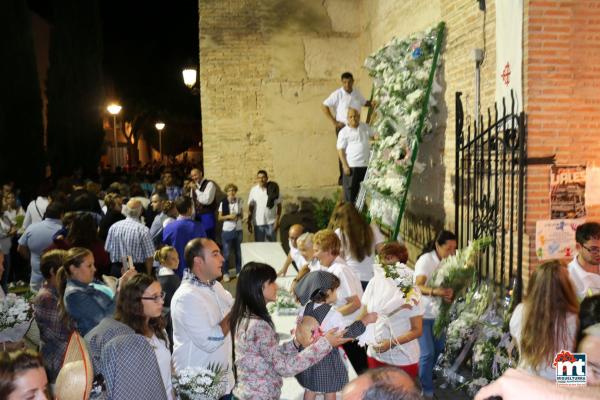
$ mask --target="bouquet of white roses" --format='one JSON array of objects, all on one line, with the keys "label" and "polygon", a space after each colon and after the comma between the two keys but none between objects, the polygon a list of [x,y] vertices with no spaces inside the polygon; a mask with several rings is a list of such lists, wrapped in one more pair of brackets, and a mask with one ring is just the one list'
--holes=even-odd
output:
[{"label": "bouquet of white roses", "polygon": [[206,368],[198,367],[190,367],[182,369],[173,375],[172,381],[179,400],[212,400],[217,399],[223,396],[226,390],[227,373],[227,369],[223,368],[219,365],[209,364]]},{"label": "bouquet of white roses", "polygon": [[275,302],[269,304],[268,308],[270,313],[276,313],[279,315],[296,315],[298,311],[299,306],[296,300],[291,293],[286,290],[280,287],[277,292],[277,297]]},{"label": "bouquet of white roses", "polygon": [[[442,260],[440,267],[434,271],[429,282],[429,286],[436,287],[451,288],[454,292],[454,298],[469,285],[474,275],[477,256],[488,246],[493,242],[489,236],[472,241],[466,249],[457,250],[456,254],[448,257]],[[448,326],[449,322],[449,313],[452,303],[441,302],[439,314],[434,325],[434,334],[439,337],[444,327]]]},{"label": "bouquet of white roses", "polygon": [[33,311],[30,303],[26,298],[17,296],[10,292],[1,302],[0,315],[0,342],[13,341],[11,342],[21,340],[28,330],[32,320],[32,315]]}]

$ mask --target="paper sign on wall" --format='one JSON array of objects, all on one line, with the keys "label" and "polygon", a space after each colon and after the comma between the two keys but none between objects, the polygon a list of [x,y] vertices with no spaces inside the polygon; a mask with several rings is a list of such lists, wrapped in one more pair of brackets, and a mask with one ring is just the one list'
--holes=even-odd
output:
[{"label": "paper sign on wall", "polygon": [[566,219],[540,220],[536,222],[536,254],[539,260],[545,260],[559,258],[573,258],[576,252],[575,247],[575,232],[578,226],[586,222],[583,217],[578,219]]},{"label": "paper sign on wall", "polygon": [[585,202],[586,206],[600,205],[600,168],[596,167],[589,167],[589,165],[586,169],[586,177],[585,198]]},{"label": "paper sign on wall", "polygon": [[551,168],[550,195],[550,209],[551,219],[565,219],[581,218],[586,215],[585,202],[586,180],[586,166],[554,166]]}]

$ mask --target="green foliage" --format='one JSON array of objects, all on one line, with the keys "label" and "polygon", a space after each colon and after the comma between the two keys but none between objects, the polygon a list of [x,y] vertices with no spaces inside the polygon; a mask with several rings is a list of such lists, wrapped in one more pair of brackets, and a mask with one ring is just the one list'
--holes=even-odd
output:
[{"label": "green foliage", "polygon": [[327,228],[330,219],[334,209],[340,198],[340,194],[338,190],[332,197],[324,197],[320,199],[314,201],[315,208],[314,213],[316,223],[319,230]]}]

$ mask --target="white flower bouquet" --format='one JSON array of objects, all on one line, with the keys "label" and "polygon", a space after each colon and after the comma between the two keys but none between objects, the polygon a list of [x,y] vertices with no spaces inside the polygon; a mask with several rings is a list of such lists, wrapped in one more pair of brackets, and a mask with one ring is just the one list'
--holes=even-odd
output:
[{"label": "white flower bouquet", "polygon": [[182,369],[173,375],[172,381],[179,400],[214,400],[224,396],[226,389],[227,373],[227,369],[217,365],[209,364],[206,368],[198,367],[190,367]]},{"label": "white flower bouquet", "polygon": [[[477,256],[488,246],[493,242],[489,236],[472,241],[466,249],[457,250],[456,254],[448,257],[442,260],[440,267],[436,269],[432,275],[428,285],[433,287],[453,288],[455,300],[463,290],[468,287],[471,282],[474,275]],[[439,314],[434,325],[434,334],[439,337],[444,327],[447,327],[450,322],[449,313],[452,303],[441,302]]]},{"label": "white flower bouquet", "polygon": [[[415,306],[419,303],[421,296],[420,290],[413,285],[413,278],[414,272],[408,267],[400,262],[393,265],[386,265],[380,262],[378,257],[374,266],[374,276],[369,283],[362,297],[362,302],[367,308],[368,312],[376,312],[380,321],[385,323],[387,319],[404,308],[411,308]],[[359,337],[359,344],[366,344],[375,345],[378,341],[374,333],[375,324],[369,324],[364,334]]]},{"label": "white flower bouquet", "polygon": [[270,313],[275,313],[278,315],[297,315],[299,307],[298,303],[291,293],[286,290],[280,287],[277,292],[277,297],[275,302],[269,304],[268,307]]},{"label": "white flower bouquet", "polygon": [[5,342],[9,341],[13,342],[21,340],[28,330],[32,320],[32,314],[33,312],[31,304],[26,298],[17,296],[10,292],[1,302],[0,315],[0,342]]}]

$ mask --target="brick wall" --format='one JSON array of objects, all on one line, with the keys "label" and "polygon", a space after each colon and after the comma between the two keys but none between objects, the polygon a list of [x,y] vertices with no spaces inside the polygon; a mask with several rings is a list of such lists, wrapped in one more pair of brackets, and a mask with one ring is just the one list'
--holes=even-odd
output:
[{"label": "brick wall", "polygon": [[[528,157],[541,157],[555,154],[557,165],[598,165],[600,158],[600,142],[598,138],[600,121],[600,2],[593,0],[549,0],[541,1],[531,0],[528,5],[527,48],[528,56],[526,60],[525,69],[528,84],[526,90],[528,121]],[[532,238],[535,234],[535,220],[549,219],[550,166],[529,166],[527,181],[526,231]],[[600,206],[587,206],[587,220],[598,220],[600,216]],[[533,242],[530,247],[530,260],[536,264]]]}]

